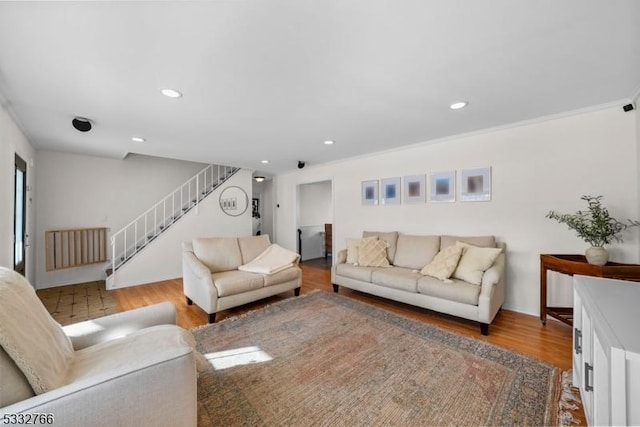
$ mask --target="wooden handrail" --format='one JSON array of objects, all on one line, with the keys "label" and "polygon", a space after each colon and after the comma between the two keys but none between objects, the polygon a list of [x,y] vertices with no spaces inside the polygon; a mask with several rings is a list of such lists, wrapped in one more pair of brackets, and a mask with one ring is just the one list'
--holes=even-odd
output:
[{"label": "wooden handrail", "polygon": [[107,261],[107,233],[108,229],[103,227],[95,227],[93,228],[84,228],[57,230],[50,230],[45,232],[46,267],[46,271],[51,271],[99,263]]}]

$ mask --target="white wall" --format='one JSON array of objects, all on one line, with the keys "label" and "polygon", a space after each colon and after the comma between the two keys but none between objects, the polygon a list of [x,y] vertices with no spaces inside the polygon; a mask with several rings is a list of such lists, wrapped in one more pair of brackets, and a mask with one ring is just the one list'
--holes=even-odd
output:
[{"label": "white wall", "polygon": [[333,216],[331,188],[331,182],[328,181],[303,184],[299,185],[299,218],[298,227],[319,225],[324,226],[325,223],[331,223]]},{"label": "white wall", "polygon": [[44,235],[46,230],[91,227],[108,227],[112,233],[117,231],[206,166],[205,164],[138,155],[130,155],[120,160],[39,150],[36,155],[38,174],[36,183],[37,193],[37,258],[36,284],[38,288],[105,279],[105,265],[99,264],[49,272],[45,272],[45,258]]},{"label": "white wall", "polygon": [[27,185],[31,188],[28,192],[26,232],[29,236],[26,243],[30,245],[26,250],[26,276],[30,283],[35,283],[35,248],[33,244],[35,235],[35,188],[34,184],[36,176],[35,167],[31,166],[35,156],[35,151],[17,126],[4,107],[0,107],[0,265],[13,269],[14,255],[14,248],[13,244],[14,238],[14,162],[16,153],[27,162]]},{"label": "white wall", "polygon": [[227,215],[220,209],[219,198],[220,192],[231,186],[237,186],[243,189],[247,195],[251,195],[252,172],[248,170],[240,170],[220,187],[200,203],[198,210],[193,209],[145,248],[131,260],[115,273],[115,279],[107,281],[107,287],[111,289],[143,284],[182,277],[182,242],[189,241],[197,237],[230,237],[251,235],[251,204],[249,199],[249,207],[243,214],[236,217]]},{"label": "white wall", "polygon": [[[604,195],[606,204],[614,216],[621,218],[639,218],[638,183],[638,142],[636,132],[636,115],[624,113],[619,107],[463,137],[431,145],[424,145],[310,168],[277,177],[277,193],[276,242],[292,250],[296,248],[296,186],[301,183],[333,179],[334,215],[333,230],[336,253],[345,247],[345,238],[361,235],[363,230],[397,230],[403,233],[423,234],[494,235],[507,244],[507,292],[505,308],[528,313],[539,313],[539,254],[544,253],[584,253],[586,245],[564,226],[544,217],[548,211],[572,212],[585,207],[579,197],[585,194]],[[492,201],[488,202],[371,206],[361,206],[361,181],[453,170],[460,174],[461,169],[492,166]],[[611,260],[636,263],[639,259],[638,229],[625,234],[625,243],[610,246]]]}]

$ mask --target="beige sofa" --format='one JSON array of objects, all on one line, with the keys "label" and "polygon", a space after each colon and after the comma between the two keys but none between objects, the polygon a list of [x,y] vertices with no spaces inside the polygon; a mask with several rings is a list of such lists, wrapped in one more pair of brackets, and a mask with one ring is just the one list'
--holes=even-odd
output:
[{"label": "beige sofa", "polygon": [[289,266],[271,274],[260,273],[238,270],[244,265],[251,263],[272,246],[268,235],[261,236],[233,237],[215,237],[194,239],[190,242],[183,242],[183,289],[188,305],[195,303],[208,314],[210,323],[215,322],[216,313],[231,308],[291,290],[298,297],[302,281],[302,272],[298,265],[299,256],[295,255],[294,259]]},{"label": "beige sofa", "polygon": [[0,419],[11,425],[31,424],[69,426],[197,426],[197,383],[195,341],[190,332],[176,326],[176,310],[172,303],[163,303],[62,327],[51,317],[36,295],[33,289],[23,277],[9,269],[0,266]]},{"label": "beige sofa", "polygon": [[[463,237],[459,236],[421,236],[400,234],[396,232],[365,232],[362,237],[376,238],[385,242],[387,260],[391,267],[378,267],[364,266],[359,263],[347,263],[347,249],[339,252],[331,274],[334,291],[338,292],[340,286],[463,318],[479,322],[482,335],[488,335],[489,325],[505,301],[505,244],[496,242],[494,236]],[[454,276],[443,280],[423,274],[426,265],[430,265],[438,253],[458,243],[464,247],[466,243],[482,248],[498,248],[502,249],[484,252],[499,253],[493,263],[484,271],[477,271],[477,284],[469,283]],[[458,266],[454,265],[456,273],[462,262],[461,257]],[[473,253],[484,251],[474,249]]]}]

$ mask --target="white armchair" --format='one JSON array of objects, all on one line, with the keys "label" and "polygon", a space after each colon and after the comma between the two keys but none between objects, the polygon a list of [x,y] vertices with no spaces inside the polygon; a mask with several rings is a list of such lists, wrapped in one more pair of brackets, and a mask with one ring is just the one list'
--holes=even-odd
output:
[{"label": "white armchair", "polygon": [[29,283],[20,275],[0,266],[0,422],[19,423],[20,417],[44,414],[40,419],[61,426],[195,426],[197,422],[197,384],[195,340],[189,332],[175,325],[175,306],[170,303],[163,303],[63,327],[53,320],[40,301]]}]

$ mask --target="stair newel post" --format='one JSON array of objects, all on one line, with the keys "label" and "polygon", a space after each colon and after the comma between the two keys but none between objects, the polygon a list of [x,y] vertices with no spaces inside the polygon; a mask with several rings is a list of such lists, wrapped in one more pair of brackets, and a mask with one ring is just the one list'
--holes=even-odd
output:
[{"label": "stair newel post", "polygon": [[127,256],[127,229],[126,227],[123,231],[123,259],[122,261],[126,260]]},{"label": "stair newel post", "polygon": [[115,286],[115,276],[116,268],[115,270],[116,264],[116,240],[115,235],[112,235],[111,238],[112,261],[112,268],[111,272],[112,278],[112,282]]},{"label": "stair newel post", "polygon": [[148,242],[148,226],[147,215],[145,212],[144,223],[144,236],[145,246]]},{"label": "stair newel post", "polygon": [[199,214],[199,198],[200,194],[199,189],[199,175],[200,174],[196,175],[196,214],[200,215]]},{"label": "stair newel post", "polygon": [[138,240],[137,235],[138,237],[138,231],[137,233],[138,226],[138,222],[136,219],[136,221],[134,224],[134,240],[133,253],[135,254],[138,250],[138,243],[137,245]]}]

